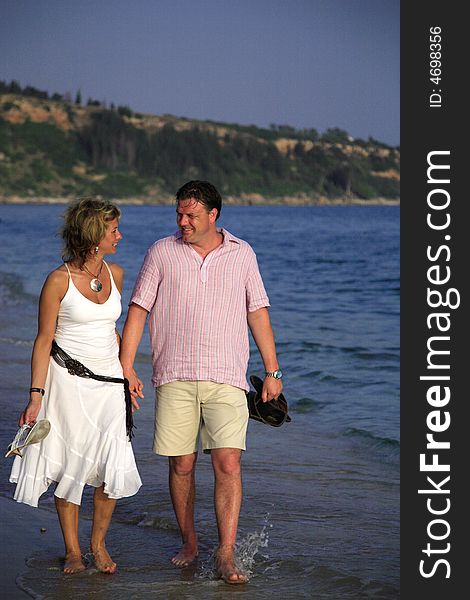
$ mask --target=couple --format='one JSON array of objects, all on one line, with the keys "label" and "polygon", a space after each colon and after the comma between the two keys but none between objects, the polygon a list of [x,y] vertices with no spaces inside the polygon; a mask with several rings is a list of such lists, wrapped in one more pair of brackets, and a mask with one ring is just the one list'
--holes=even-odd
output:
[{"label": "couple", "polygon": [[84,484],[95,486],[93,521],[90,548],[98,571],[114,574],[116,567],[106,548],[105,538],[117,499],[134,495],[141,485],[130,440],[132,433],[132,413],[142,395],[143,385],[132,367],[148,315],[156,396],[156,410],[154,452],[169,457],[170,494],[184,545],[171,561],[178,566],[185,566],[196,560],[198,550],[194,519],[195,473],[199,434],[204,452],[210,452],[215,478],[215,509],[219,540],[215,563],[218,576],[229,584],[245,583],[248,577],[236,567],[234,552],[242,496],[241,461],[248,420],[246,372],[249,352],[248,325],[261,355],[266,372],[261,399],[266,402],[278,397],[283,389],[268,310],[269,303],[257,265],[256,256],[248,244],[215,225],[221,211],[222,198],[212,183],[192,180],[181,187],[176,194],[177,233],[154,243],[148,250],[133,290],[121,340],[115,324],[121,313],[122,270],[117,264],[104,262],[104,256],[114,254],[122,237],[119,230],[120,209],[108,202],[84,198],[68,208],[62,230],[64,263],[48,275],[40,296],[38,332],[32,352],[30,400],[20,417],[20,425],[47,417],[51,423],[51,433],[38,444],[29,445],[13,463],[10,481],[16,483],[15,500],[35,506],[52,481],[56,483],[55,501],[65,545],[65,574],[85,570],[78,538],[78,515]]}]

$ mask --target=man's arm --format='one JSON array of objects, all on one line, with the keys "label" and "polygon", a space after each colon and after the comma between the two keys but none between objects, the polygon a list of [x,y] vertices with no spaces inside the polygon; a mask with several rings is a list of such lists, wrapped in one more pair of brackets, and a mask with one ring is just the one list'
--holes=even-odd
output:
[{"label": "man's arm", "polygon": [[[279,369],[279,365],[277,359],[273,332],[269,315],[268,309],[264,307],[252,312],[248,312],[247,318],[249,327],[259,351],[265,367],[265,371],[274,371]],[[282,391],[283,386],[281,380],[270,377],[265,377],[263,385],[262,400],[266,402],[278,397]]]},{"label": "man's arm", "polygon": [[[122,365],[124,375],[129,381],[130,392],[141,398],[145,398],[142,391],[143,385],[138,378],[134,370],[134,364],[135,358],[143,333],[148,313],[147,310],[135,304],[130,304],[123,330],[120,348],[120,361]],[[134,398],[134,402],[137,408],[139,407]]]}]

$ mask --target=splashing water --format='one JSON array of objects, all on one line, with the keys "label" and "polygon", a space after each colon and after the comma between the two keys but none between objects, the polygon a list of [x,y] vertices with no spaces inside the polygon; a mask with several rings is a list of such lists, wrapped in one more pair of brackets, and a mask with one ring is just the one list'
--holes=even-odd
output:
[{"label": "splashing water", "polygon": [[[253,575],[253,567],[255,560],[255,556],[257,555],[260,548],[267,548],[269,541],[269,529],[273,527],[269,520],[269,513],[264,518],[264,524],[260,532],[247,533],[235,547],[235,564],[241,573],[250,577]],[[215,548],[210,555],[207,561],[203,562],[198,573],[198,577],[202,579],[217,579],[215,563],[217,548]]]},{"label": "splashing water", "polygon": [[260,548],[267,548],[269,541],[269,529],[273,527],[268,521],[269,514],[265,519],[265,523],[259,533],[256,532],[247,534],[236,547],[236,556],[237,566],[243,570],[246,574],[251,575],[253,574],[253,566],[255,557]]}]

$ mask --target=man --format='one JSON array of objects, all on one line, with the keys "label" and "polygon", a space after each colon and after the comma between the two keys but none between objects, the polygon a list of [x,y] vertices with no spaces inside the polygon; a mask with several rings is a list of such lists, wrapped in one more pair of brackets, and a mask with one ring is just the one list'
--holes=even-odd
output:
[{"label": "man", "polygon": [[142,397],[141,384],[132,368],[148,314],[153,366],[152,381],[156,389],[156,423],[154,452],[169,457],[169,481],[171,498],[183,541],[182,549],[171,559],[175,565],[185,566],[194,561],[198,553],[197,536],[194,524],[195,472],[199,434],[204,452],[210,452],[215,478],[214,500],[219,539],[215,562],[218,575],[228,583],[245,583],[248,578],[236,567],[234,552],[242,494],[241,471],[241,452],[244,448],[248,420],[246,372],[249,354],[248,325],[262,357],[266,372],[261,399],[266,402],[278,397],[282,390],[281,377],[268,310],[269,303],[258,268],[255,254],[248,244],[215,225],[221,211],[222,198],[213,185],[204,181],[189,181],[176,193],[178,233],[154,243],[148,250],[133,291],[121,342],[121,362],[133,394]]}]

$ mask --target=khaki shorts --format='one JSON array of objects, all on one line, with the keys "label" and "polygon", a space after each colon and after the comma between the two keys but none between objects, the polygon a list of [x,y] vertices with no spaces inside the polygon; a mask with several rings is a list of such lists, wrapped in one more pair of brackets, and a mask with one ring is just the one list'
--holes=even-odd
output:
[{"label": "khaki shorts", "polygon": [[156,391],[155,431],[153,450],[158,454],[168,456],[180,456],[195,453],[198,449],[200,435],[204,452],[217,448],[235,448],[245,450],[246,433],[249,416],[245,390],[226,384],[222,384],[209,381],[173,381],[158,387]]}]

